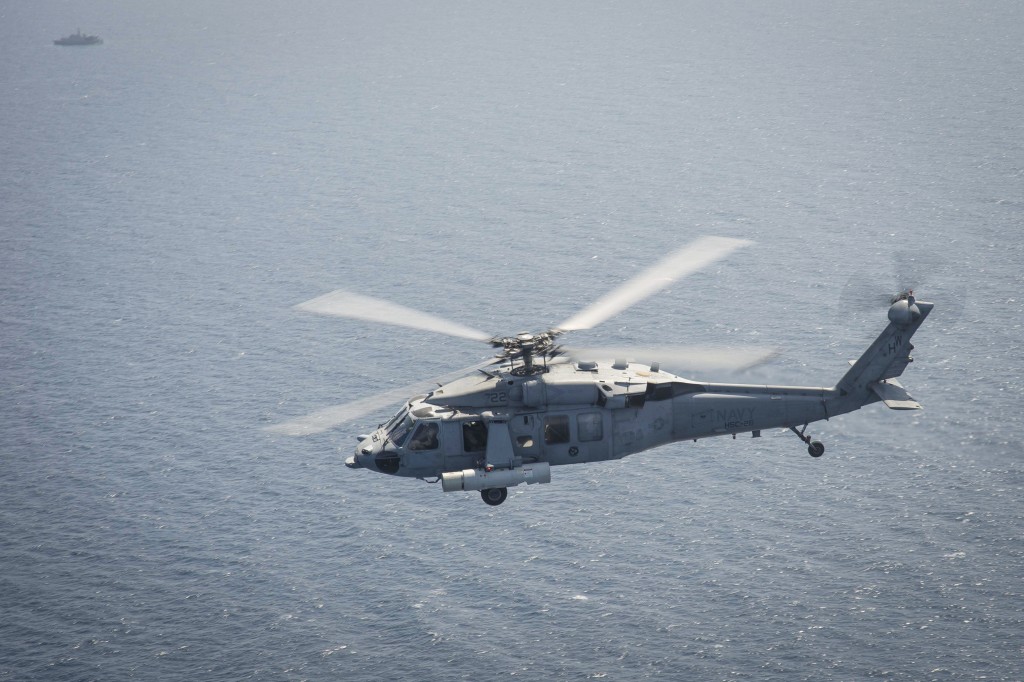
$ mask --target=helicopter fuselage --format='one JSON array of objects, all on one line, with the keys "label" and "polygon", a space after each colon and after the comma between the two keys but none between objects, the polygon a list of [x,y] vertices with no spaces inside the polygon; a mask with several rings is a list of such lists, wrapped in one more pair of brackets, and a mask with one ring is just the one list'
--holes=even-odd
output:
[{"label": "helicopter fuselage", "polygon": [[409,401],[400,413],[360,442],[349,465],[397,475],[421,478],[441,477],[441,473],[488,467],[488,440],[494,422],[507,424],[513,464],[540,462],[559,465],[616,459],[670,442],[744,433],[758,434],[763,429],[796,426],[831,416],[829,406],[839,395],[832,388],[703,383],[691,381],[647,365],[622,362],[600,363],[562,363],[550,365],[545,372],[527,376],[490,372],[464,378]]}]

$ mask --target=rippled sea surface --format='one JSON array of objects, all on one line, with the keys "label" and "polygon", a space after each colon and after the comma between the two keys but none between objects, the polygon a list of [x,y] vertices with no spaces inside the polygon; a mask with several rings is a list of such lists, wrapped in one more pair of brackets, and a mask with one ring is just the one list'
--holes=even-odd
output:
[{"label": "rippled sea surface", "polygon": [[[601,2],[66,2],[0,3],[0,680],[477,680],[481,679],[1020,680],[1024,675],[1024,467],[1021,462],[1024,317],[1024,11],[1018,2],[853,3]],[[292,305],[339,287],[391,299],[501,335],[556,324],[670,250],[704,233],[751,239],[757,243],[573,340],[587,344],[750,343],[782,347],[783,355],[738,380],[831,386],[885,324],[885,310],[868,302],[908,284],[938,307],[915,338],[915,361],[902,380],[926,410],[901,414],[876,405],[810,428],[829,448],[818,461],[789,432],[676,444],[604,464],[556,468],[551,485],[513,488],[505,505],[342,466],[356,439],[388,414],[298,440],[260,430],[270,424],[474,363],[488,351],[464,340],[300,313]],[[64,49],[51,41],[76,29],[103,36],[102,46]]]}]

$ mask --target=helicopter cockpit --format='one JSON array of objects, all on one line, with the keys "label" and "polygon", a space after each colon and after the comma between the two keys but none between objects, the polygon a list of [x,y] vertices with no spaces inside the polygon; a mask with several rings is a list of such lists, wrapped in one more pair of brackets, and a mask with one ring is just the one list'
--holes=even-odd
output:
[{"label": "helicopter cockpit", "polygon": [[386,473],[397,474],[404,461],[414,467],[421,462],[408,462],[405,458],[409,455],[439,455],[441,430],[440,421],[436,419],[417,419],[410,411],[410,406],[406,405],[403,409],[369,436],[361,437],[355,456],[348,465],[357,468],[365,466]]},{"label": "helicopter cockpit", "polygon": [[397,448],[417,451],[436,450],[439,446],[439,424],[436,420],[415,421],[406,407],[383,427],[385,449],[390,444],[393,448]]},{"label": "helicopter cockpit", "polygon": [[406,405],[390,419],[369,435],[361,437],[354,456],[348,462],[348,466],[355,468],[365,467],[385,473],[424,477],[432,475],[439,467],[448,466],[456,469],[483,465],[488,439],[488,421],[479,414],[463,414],[422,404],[414,400]]}]

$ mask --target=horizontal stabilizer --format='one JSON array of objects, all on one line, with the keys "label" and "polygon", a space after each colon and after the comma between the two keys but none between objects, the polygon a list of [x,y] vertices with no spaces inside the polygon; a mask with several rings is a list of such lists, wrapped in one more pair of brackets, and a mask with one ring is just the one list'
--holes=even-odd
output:
[{"label": "horizontal stabilizer", "polygon": [[897,382],[894,378],[869,384],[870,389],[883,401],[885,405],[891,409],[900,410],[914,410],[923,409],[922,405],[912,398],[898,381]]}]

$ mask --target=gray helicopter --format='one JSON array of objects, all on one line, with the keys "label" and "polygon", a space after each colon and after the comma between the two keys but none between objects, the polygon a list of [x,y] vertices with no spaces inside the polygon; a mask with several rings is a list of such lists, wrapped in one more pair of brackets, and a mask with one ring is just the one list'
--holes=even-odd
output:
[{"label": "gray helicopter", "polygon": [[[293,436],[317,433],[404,400],[400,411],[368,435],[359,435],[355,453],[346,460],[347,467],[438,482],[444,491],[479,491],[485,503],[497,506],[506,500],[508,487],[551,482],[551,466],[612,460],[677,441],[749,433],[758,438],[764,429],[789,428],[803,442],[812,457],[821,457],[826,447],[806,433],[807,426],[879,401],[896,410],[922,409],[896,379],[912,361],[910,340],[934,305],[916,300],[911,290],[893,297],[888,312],[889,324],[833,388],[695,382],[664,371],[658,361],[708,369],[736,369],[760,363],[775,354],[771,348],[679,348],[586,349],[563,346],[557,342],[567,332],[592,328],[677,280],[724,257],[751,241],[705,236],[665,258],[566,321],[543,332],[497,337],[406,307],[344,291],[335,291],[295,306],[307,312],[382,322],[486,342],[498,350],[495,356],[479,364],[433,380],[325,410],[268,429]],[[426,383],[437,387],[409,399],[410,394]]]}]

